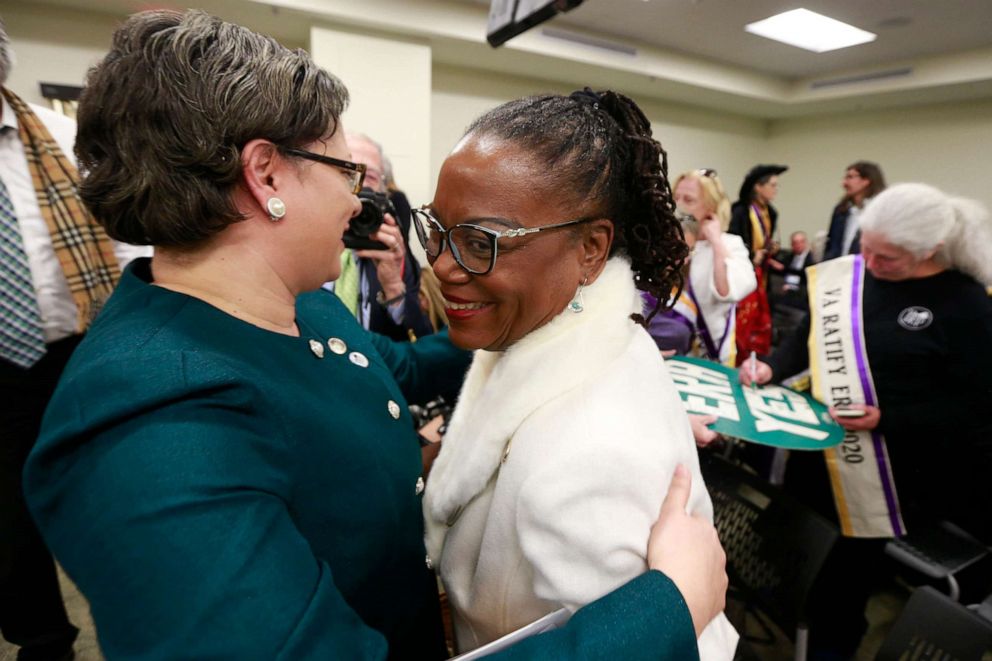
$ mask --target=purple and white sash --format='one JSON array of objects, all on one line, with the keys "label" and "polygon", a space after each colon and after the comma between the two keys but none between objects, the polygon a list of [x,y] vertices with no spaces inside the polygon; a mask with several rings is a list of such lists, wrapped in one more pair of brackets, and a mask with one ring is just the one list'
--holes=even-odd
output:
[{"label": "purple and white sash", "polygon": [[[829,405],[842,406],[853,404],[878,405],[865,346],[862,310],[862,295],[864,279],[864,264],[860,255],[849,255],[807,268],[810,311],[809,353],[813,397]],[[842,531],[846,537],[892,537],[906,534],[883,435],[877,429],[870,431],[847,431],[842,445],[824,451]]]}]

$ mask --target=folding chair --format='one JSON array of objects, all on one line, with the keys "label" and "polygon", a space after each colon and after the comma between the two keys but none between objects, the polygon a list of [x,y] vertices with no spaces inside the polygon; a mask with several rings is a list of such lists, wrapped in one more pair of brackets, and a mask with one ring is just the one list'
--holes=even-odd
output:
[{"label": "folding chair", "polygon": [[906,566],[930,578],[948,581],[948,592],[951,599],[958,602],[960,598],[960,587],[955,575],[991,554],[989,548],[963,530],[948,522],[944,521],[932,526],[920,528],[911,527],[908,535],[888,542],[885,548],[886,554]]},{"label": "folding chair", "polygon": [[923,661],[935,660],[946,661],[981,661],[992,658],[992,623],[928,585],[915,590],[882,645],[876,657],[876,661],[900,661],[904,659]]},{"label": "folding chair", "polygon": [[[714,505],[714,521],[726,552],[731,594],[770,619],[794,641],[796,661],[805,661],[809,629],[804,620],[806,599],[817,575],[839,534],[835,526],[776,487],[713,453],[700,453],[701,469]],[[765,643],[774,640],[749,638],[750,642]],[[759,623],[770,633],[759,617]]]}]

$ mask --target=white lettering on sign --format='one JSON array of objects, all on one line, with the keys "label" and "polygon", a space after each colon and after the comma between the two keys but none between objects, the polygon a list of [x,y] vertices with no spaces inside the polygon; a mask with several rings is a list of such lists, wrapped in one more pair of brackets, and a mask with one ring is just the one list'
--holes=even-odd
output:
[{"label": "white lettering on sign", "polygon": [[714,415],[723,419],[739,422],[740,418],[729,377],[717,371],[689,363],[678,361],[671,361],[666,363],[673,380],[687,409],[691,413],[703,415]]},{"label": "white lettering on sign", "polygon": [[744,388],[745,400],[755,420],[756,429],[760,432],[780,431],[794,434],[818,441],[824,440],[830,436],[828,432],[807,425],[818,426],[818,421],[815,413],[804,398],[785,389],[777,388],[755,390]]}]

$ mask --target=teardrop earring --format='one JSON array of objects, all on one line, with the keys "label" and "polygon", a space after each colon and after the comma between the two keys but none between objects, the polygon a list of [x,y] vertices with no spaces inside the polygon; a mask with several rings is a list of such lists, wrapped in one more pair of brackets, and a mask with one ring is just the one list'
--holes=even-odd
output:
[{"label": "teardrop earring", "polygon": [[580,313],[584,311],[584,302],[582,294],[582,291],[587,282],[588,278],[584,277],[583,282],[579,285],[575,295],[568,305],[569,310],[574,313]]},{"label": "teardrop earring", "polygon": [[269,197],[266,203],[266,206],[270,219],[274,222],[283,218],[286,213],[286,205],[279,197]]}]

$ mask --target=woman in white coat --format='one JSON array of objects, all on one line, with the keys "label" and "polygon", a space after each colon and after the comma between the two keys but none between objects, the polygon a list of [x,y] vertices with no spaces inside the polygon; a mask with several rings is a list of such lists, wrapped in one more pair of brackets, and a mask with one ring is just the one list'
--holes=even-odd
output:
[{"label": "woman in white coat", "polygon": [[[433,203],[416,213],[415,227],[441,284],[452,342],[477,351],[426,489],[427,552],[440,573],[453,608],[457,648],[464,653],[563,607],[573,611],[644,571],[649,530],[677,464],[685,464],[694,476],[688,511],[712,517],[687,417],[658,351],[642,325],[640,288],[664,300],[681,285],[681,268],[687,256],[668,182],[666,157],[641,110],[629,99],[613,92],[598,94],[588,90],[568,96],[529,97],[500,106],[476,121],[443,165]],[[738,636],[721,613],[702,630],[698,644],[703,659],[731,659]]]},{"label": "woman in white coat", "polygon": [[736,365],[735,318],[735,304],[756,289],[756,280],[746,247],[740,237],[725,231],[730,219],[730,202],[715,171],[710,168],[685,172],[677,178],[673,189],[678,211],[692,218],[696,223],[683,223],[686,234],[692,233],[696,240],[691,259],[688,282],[682,294],[668,315],[675,316],[688,325],[695,338],[691,353],[731,366]]}]

